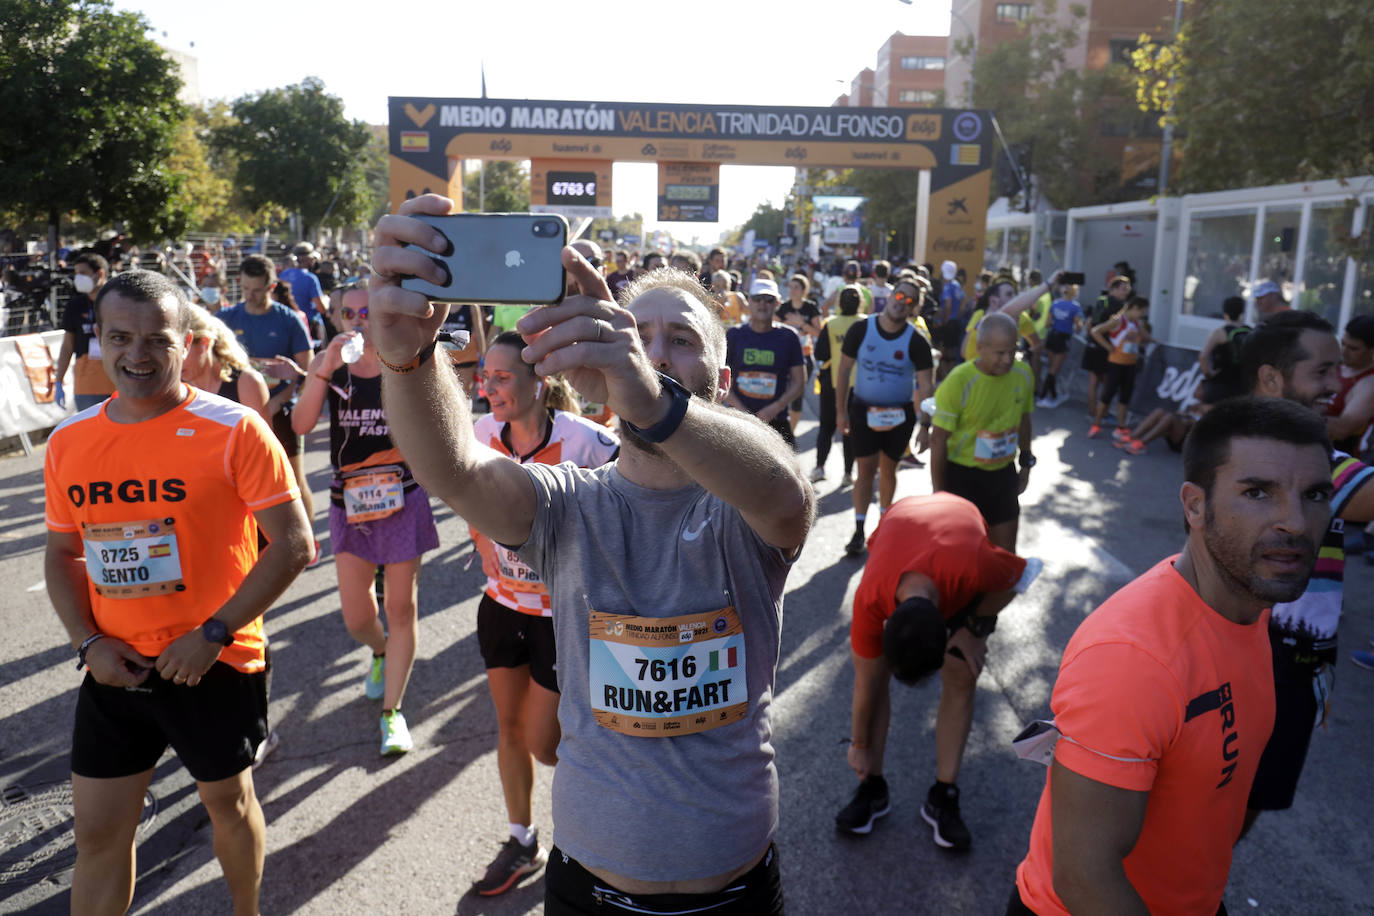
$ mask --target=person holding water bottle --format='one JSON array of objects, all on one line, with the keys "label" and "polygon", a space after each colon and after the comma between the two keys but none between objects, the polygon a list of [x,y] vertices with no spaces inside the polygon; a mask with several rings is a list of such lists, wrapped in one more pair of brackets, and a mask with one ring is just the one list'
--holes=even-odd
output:
[{"label": "person holding water bottle", "polygon": [[[366,285],[356,284],[344,289],[339,315],[343,330],[310,363],[292,420],[295,431],[302,435],[314,426],[327,400],[329,408],[331,464],[335,473],[330,486],[330,529],[343,618],[352,637],[372,650],[371,665],[364,686],[367,699],[382,701],[381,752],[384,756],[406,753],[413,746],[401,706],[417,647],[417,583],[422,553],[438,546],[438,537],[426,492],[417,483],[390,439],[388,423],[382,409],[380,367],[369,333]],[[383,567],[387,628],[382,628],[372,584],[378,566]]]}]

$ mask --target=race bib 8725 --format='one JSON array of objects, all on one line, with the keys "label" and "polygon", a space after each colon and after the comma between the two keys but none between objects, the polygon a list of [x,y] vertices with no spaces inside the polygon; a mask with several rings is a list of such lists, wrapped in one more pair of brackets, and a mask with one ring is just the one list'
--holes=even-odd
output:
[{"label": "race bib 8725", "polygon": [[177,535],[171,517],[165,519],[84,526],[82,533],[88,575],[97,593],[106,598],[122,599],[139,598],[184,590]]},{"label": "race bib 8725", "polygon": [[704,731],[744,719],[749,702],[744,635],[736,611],[729,607],[717,611],[669,618],[652,618],[596,612],[590,614],[589,688],[591,705],[598,725],[623,734],[640,737],[670,737]]}]

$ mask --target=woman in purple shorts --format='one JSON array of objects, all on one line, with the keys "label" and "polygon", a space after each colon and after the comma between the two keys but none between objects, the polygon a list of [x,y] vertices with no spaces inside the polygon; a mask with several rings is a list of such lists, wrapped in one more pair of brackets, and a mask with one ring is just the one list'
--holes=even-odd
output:
[{"label": "woman in purple shorts", "polygon": [[[313,428],[327,399],[329,408],[331,463],[335,472],[330,487],[330,529],[343,617],[351,635],[374,653],[364,689],[368,699],[382,700],[381,752],[384,756],[406,753],[413,744],[400,708],[417,646],[417,585],[421,555],[439,544],[427,494],[415,481],[389,436],[389,426],[382,410],[380,364],[369,334],[366,287],[360,285],[344,289],[340,311],[341,332],[312,361],[292,417],[293,429],[302,436]],[[372,585],[378,565],[383,568],[387,628],[383,630]],[[361,356],[355,350],[361,340]]]}]

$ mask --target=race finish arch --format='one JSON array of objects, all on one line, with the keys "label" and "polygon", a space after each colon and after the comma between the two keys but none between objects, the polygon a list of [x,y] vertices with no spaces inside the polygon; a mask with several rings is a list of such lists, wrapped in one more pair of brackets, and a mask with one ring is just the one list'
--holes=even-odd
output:
[{"label": "race finish arch", "polygon": [[992,128],[988,111],[955,109],[825,108],[394,97],[389,98],[391,202],[394,211],[407,198],[431,191],[461,200],[461,162],[465,159],[589,160],[588,172],[600,161],[624,161],[786,166],[813,168],[885,168],[918,170],[915,254],[918,261],[956,260],[973,278],[982,268],[992,155]]}]

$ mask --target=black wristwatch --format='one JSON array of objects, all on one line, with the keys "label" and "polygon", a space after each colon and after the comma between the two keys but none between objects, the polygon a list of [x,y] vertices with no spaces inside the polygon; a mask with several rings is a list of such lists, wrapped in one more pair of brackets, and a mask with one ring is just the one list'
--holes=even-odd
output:
[{"label": "black wristwatch", "polygon": [[656,444],[664,442],[677,430],[686,414],[691,395],[681,384],[671,377],[659,372],[658,376],[662,391],[667,391],[672,398],[668,412],[660,421],[647,428],[640,428],[627,421],[621,420],[631,431],[647,442]]},{"label": "black wristwatch", "polygon": [[219,644],[224,647],[230,647],[234,641],[234,637],[223,622],[213,617],[202,623],[201,628],[204,636],[207,641]]},{"label": "black wristwatch", "polygon": [[996,615],[984,616],[970,613],[966,618],[964,626],[974,637],[983,639],[995,631],[997,619]]},{"label": "black wristwatch", "polygon": [[1028,470],[1032,468],[1036,465],[1037,461],[1036,457],[1032,454],[1027,452],[1021,452],[1019,458],[1021,470]]}]

